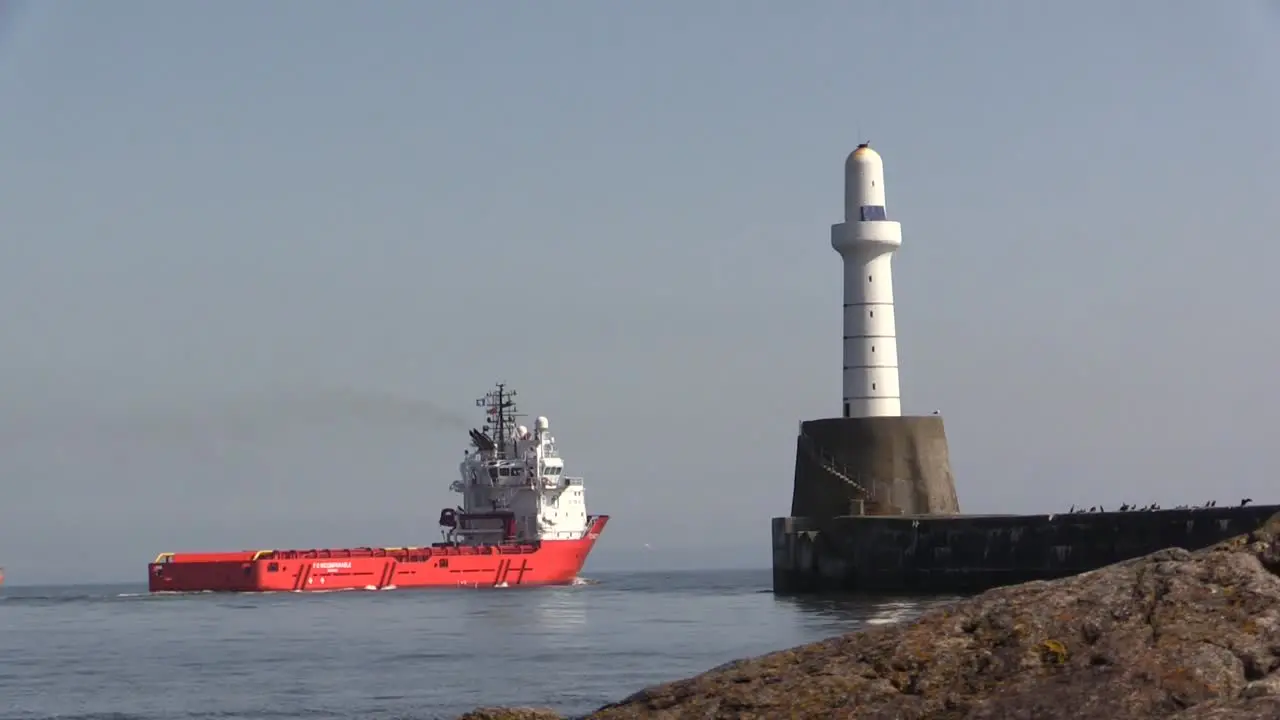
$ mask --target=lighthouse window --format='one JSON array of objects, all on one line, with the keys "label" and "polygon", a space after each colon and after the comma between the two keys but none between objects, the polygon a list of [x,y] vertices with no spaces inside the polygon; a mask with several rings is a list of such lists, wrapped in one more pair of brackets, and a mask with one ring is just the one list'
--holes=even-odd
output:
[{"label": "lighthouse window", "polygon": [[871,346],[871,352],[875,353],[875,346]]},{"label": "lighthouse window", "polygon": [[880,205],[869,205],[860,207],[861,221],[883,221],[887,219],[887,215],[884,206]]},{"label": "lighthouse window", "polygon": [[876,389],[876,383],[872,383],[871,387],[873,391],[874,390]]},{"label": "lighthouse window", "polygon": [[872,280],[872,276],[870,275],[868,275],[868,282],[871,282]]}]

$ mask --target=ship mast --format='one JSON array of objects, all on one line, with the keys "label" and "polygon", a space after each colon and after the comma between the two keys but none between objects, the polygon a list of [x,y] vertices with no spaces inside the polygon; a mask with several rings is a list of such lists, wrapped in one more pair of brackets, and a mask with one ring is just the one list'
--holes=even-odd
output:
[{"label": "ship mast", "polygon": [[510,444],[512,458],[516,456],[515,418],[523,416],[516,412],[516,407],[513,399],[518,393],[506,390],[506,383],[496,383],[496,390],[488,392],[484,397],[477,400],[476,405],[486,407],[486,415],[494,425],[494,433],[495,459],[506,459],[507,448]]}]

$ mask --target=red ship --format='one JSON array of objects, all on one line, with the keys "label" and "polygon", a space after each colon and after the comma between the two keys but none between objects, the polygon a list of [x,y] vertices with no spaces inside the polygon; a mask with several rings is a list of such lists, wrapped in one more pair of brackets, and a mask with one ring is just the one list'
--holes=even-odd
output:
[{"label": "red ship", "polygon": [[608,515],[587,515],[582,477],[567,477],[546,417],[538,416],[532,429],[516,424],[515,393],[500,385],[475,403],[486,411],[486,422],[480,430],[470,429],[471,446],[450,489],[462,495],[462,505],[440,512],[443,541],[420,547],[348,548],[161,553],[148,567],[150,592],[229,592],[383,590],[432,587],[497,587],[571,584],[607,523]]}]

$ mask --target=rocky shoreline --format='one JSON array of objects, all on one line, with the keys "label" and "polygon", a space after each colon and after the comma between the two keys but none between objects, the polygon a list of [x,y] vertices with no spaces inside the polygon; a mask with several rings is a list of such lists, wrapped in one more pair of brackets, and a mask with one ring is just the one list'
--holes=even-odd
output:
[{"label": "rocky shoreline", "polygon": [[[1256,531],[1196,552],[1170,549],[1065,579],[1000,588],[926,612],[912,622],[873,628],[733,663],[684,680],[651,687],[585,716],[589,720],[672,718],[922,720],[1075,719],[1079,718],[1193,720],[1280,718],[1280,514]],[[461,716],[458,720],[564,720],[548,709],[483,708]]]}]

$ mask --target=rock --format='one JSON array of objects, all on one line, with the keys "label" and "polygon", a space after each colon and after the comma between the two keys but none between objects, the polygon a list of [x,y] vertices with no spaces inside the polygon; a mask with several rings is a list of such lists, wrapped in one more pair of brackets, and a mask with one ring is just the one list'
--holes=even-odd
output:
[{"label": "rock", "polygon": [[622,720],[630,718],[841,718],[915,720],[1075,719],[1082,718],[1197,720],[1280,717],[1280,518],[1278,514],[1256,532],[1193,553],[1174,548],[1065,579],[999,588],[925,613],[912,623],[875,628],[722,666],[699,676],[649,688],[587,716],[592,720]]}]

